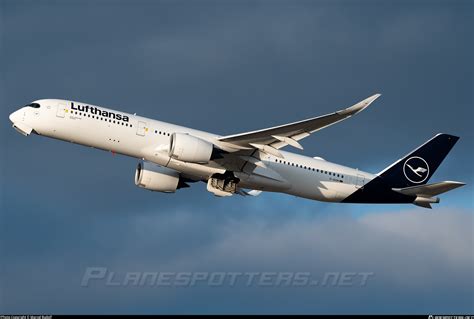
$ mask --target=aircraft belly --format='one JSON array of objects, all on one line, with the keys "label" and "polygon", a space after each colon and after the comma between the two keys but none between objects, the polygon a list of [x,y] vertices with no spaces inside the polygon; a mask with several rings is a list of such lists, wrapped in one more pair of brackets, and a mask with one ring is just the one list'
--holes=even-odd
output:
[{"label": "aircraft belly", "polygon": [[339,182],[331,182],[325,181],[327,182],[321,182],[322,187],[318,187],[318,191],[319,190],[323,200],[334,202],[339,202],[341,201],[351,194],[356,191],[355,185],[350,184],[346,184]]},{"label": "aircraft belly", "polygon": [[252,189],[269,191],[273,192],[282,191],[288,190],[291,186],[287,181],[282,179],[283,178],[278,179],[274,179],[267,176],[260,175],[254,174],[249,174],[241,172],[235,172],[236,177],[240,179],[239,186],[243,188],[248,188]]},{"label": "aircraft belly", "polygon": [[293,195],[315,200],[330,202],[339,202],[343,200],[352,193],[356,191],[355,185],[350,184],[346,184],[338,182],[322,181],[312,181],[309,183],[304,183],[300,182],[301,183],[293,185],[290,193]]}]

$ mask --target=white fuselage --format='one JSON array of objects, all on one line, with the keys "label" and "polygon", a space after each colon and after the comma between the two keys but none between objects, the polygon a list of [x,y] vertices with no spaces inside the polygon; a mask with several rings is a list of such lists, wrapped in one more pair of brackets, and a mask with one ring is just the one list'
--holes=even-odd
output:
[{"label": "white fuselage", "polygon": [[[213,143],[217,143],[218,135],[156,120],[75,101],[50,99],[36,101],[41,104],[40,108],[25,107],[13,113],[10,118],[18,130],[24,133],[33,130],[37,133],[49,137],[122,154],[152,162],[170,168],[196,180],[208,180],[211,175],[224,172],[235,164],[223,161],[212,161],[202,164],[183,162],[170,157],[164,150],[169,146],[171,133],[187,133]],[[240,180],[239,187],[274,192],[280,192],[316,200],[338,202],[342,201],[377,176],[369,173],[332,163],[319,158],[314,158],[282,151],[283,158],[259,152],[259,158],[264,167],[257,166],[249,172],[244,168],[236,166],[234,173]]]}]

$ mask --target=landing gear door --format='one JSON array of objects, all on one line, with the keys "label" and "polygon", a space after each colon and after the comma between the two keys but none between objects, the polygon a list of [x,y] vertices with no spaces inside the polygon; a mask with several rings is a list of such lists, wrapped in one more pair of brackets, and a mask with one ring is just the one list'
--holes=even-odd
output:
[{"label": "landing gear door", "polygon": [[59,103],[58,103],[56,116],[62,118],[66,117],[65,116],[66,104],[61,102]]},{"label": "landing gear door", "polygon": [[365,179],[363,175],[359,174],[357,174],[356,179],[356,188],[360,189],[364,187],[365,181]]},{"label": "landing gear door", "polygon": [[146,128],[146,123],[144,122],[139,121],[138,123],[137,130],[136,134],[140,136],[144,136],[147,129]]}]

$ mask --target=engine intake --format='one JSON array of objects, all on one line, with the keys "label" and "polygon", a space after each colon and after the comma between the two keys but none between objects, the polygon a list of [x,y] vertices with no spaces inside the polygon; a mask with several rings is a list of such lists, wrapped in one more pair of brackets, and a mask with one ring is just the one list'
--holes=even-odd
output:
[{"label": "engine intake", "polygon": [[135,174],[135,184],[139,187],[153,191],[163,192],[168,193],[173,193],[178,189],[182,187],[187,187],[188,185],[180,181],[180,177],[178,172],[174,170],[151,163],[146,161],[142,161],[138,163]]},{"label": "engine intake", "polygon": [[188,134],[182,133],[173,133],[170,139],[169,156],[175,159],[186,162],[197,163],[206,163],[210,161],[213,151],[213,144],[200,138]]}]

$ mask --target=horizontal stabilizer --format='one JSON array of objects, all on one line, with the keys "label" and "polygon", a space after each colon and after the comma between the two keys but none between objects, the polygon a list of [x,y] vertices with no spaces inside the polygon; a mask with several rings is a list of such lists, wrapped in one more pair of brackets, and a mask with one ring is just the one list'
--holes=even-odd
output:
[{"label": "horizontal stabilizer", "polygon": [[393,188],[393,190],[402,194],[407,195],[422,197],[430,197],[435,196],[465,185],[465,183],[452,181],[444,181],[438,183],[428,184],[403,188]]},{"label": "horizontal stabilizer", "polygon": [[416,198],[413,203],[415,205],[426,208],[430,209],[432,208],[431,205],[433,203],[439,203],[439,198],[437,197],[416,197]]}]

